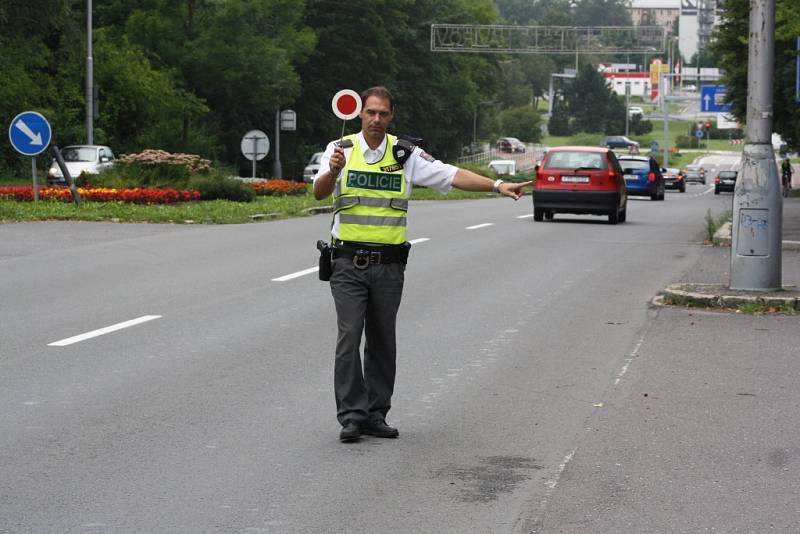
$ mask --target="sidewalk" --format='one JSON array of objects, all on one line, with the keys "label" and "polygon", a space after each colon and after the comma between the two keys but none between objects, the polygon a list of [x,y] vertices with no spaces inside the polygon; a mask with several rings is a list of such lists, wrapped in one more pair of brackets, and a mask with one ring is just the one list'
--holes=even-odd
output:
[{"label": "sidewalk", "polygon": [[[669,286],[663,290],[663,301],[669,304],[687,305],[700,307],[723,308],[734,308],[743,304],[752,304],[768,307],[800,309],[800,284],[787,282],[787,266],[787,262],[784,256],[782,266],[783,291],[761,292],[732,290],[728,287],[729,279],[718,279],[707,282],[695,281],[682,281]],[[782,255],[785,256],[789,251],[800,251],[800,198],[792,197],[783,200]],[[730,259],[731,223],[726,223],[716,233],[713,240],[715,245],[724,247]],[[722,272],[729,273],[729,265],[720,267]]]},{"label": "sidewalk", "polygon": [[[758,315],[672,306],[653,306],[653,318],[637,347],[589,420],[576,449],[569,454],[555,488],[526,526],[525,533],[725,533],[800,532],[800,397],[800,316],[773,314]],[[703,247],[699,262],[675,279],[675,283],[727,285],[730,267],[730,247]],[[782,285],[800,287],[800,250],[785,249],[782,254]],[[800,198],[788,199],[784,207],[784,238],[800,239]]]}]

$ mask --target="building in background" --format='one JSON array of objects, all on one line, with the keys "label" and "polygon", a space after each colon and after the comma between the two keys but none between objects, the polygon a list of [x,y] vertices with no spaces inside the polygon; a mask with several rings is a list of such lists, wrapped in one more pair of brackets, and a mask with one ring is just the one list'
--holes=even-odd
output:
[{"label": "building in background", "polygon": [[697,54],[702,52],[707,46],[714,27],[720,20],[720,14],[724,7],[724,0],[632,0],[631,7],[631,16],[634,24],[641,26],[656,25],[665,27],[669,35],[679,35],[678,46],[680,54],[688,62]]},{"label": "building in background", "polygon": [[631,16],[633,24],[637,26],[661,26],[666,28],[668,34],[675,35],[678,33],[677,23],[680,11],[680,0],[633,0],[631,7]]}]

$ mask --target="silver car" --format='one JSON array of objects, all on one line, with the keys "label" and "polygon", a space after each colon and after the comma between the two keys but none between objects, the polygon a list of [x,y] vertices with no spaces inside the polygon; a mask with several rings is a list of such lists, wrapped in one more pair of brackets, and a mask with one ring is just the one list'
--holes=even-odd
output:
[{"label": "silver car", "polygon": [[304,169],[303,174],[303,182],[312,182],[314,177],[319,169],[322,156],[324,152],[315,152],[312,156]]},{"label": "silver car", "polygon": [[[75,180],[81,173],[98,174],[112,167],[115,160],[113,152],[108,146],[94,145],[70,145],[60,150],[70,176]],[[66,185],[66,180],[55,159],[48,170],[47,183],[53,185]]]}]

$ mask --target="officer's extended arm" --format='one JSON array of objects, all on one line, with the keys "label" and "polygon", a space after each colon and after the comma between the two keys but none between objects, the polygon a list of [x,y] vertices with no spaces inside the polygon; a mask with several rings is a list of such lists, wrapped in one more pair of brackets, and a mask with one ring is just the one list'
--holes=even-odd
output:
[{"label": "officer's extended arm", "polygon": [[[496,181],[468,170],[459,168],[454,177],[452,185],[457,188],[462,190],[476,192],[486,192],[495,191],[495,185]],[[519,183],[500,182],[497,187],[496,191],[502,195],[518,200],[522,195],[522,189],[532,184],[531,181]]]}]

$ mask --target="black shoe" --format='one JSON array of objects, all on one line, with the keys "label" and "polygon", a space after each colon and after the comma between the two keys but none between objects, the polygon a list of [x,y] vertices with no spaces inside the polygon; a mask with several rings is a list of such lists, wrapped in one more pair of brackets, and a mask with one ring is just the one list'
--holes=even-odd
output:
[{"label": "black shoe", "polygon": [[356,441],[360,439],[362,434],[361,429],[356,423],[351,422],[347,422],[343,427],[340,433],[339,437],[340,441],[345,442],[352,442]]},{"label": "black shoe", "polygon": [[369,435],[384,438],[396,438],[400,435],[398,429],[390,426],[383,420],[378,420],[370,421],[362,430],[363,433]]}]

